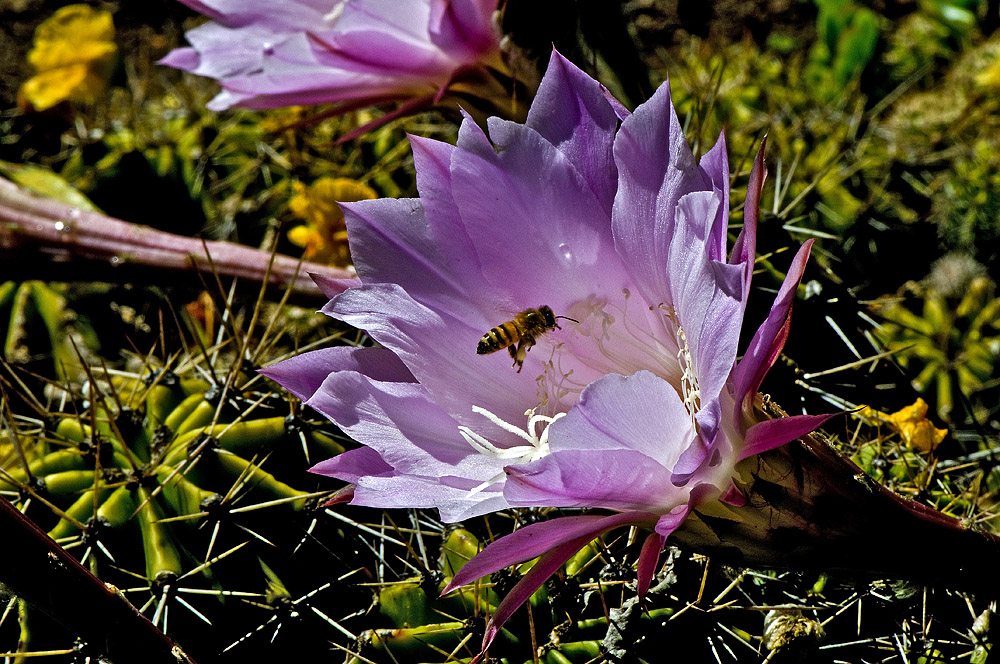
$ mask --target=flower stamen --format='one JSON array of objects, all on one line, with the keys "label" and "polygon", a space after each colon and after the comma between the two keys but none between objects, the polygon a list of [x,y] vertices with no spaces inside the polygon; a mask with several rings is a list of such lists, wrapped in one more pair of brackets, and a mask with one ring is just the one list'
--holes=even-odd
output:
[{"label": "flower stamen", "polygon": [[[536,414],[534,409],[530,409],[524,413],[528,418],[526,429],[522,429],[502,419],[487,409],[473,405],[473,412],[481,415],[498,427],[523,439],[530,444],[503,448],[499,447],[480,434],[463,425],[458,427],[460,433],[473,449],[482,454],[503,460],[510,460],[512,466],[541,459],[549,453],[548,435],[551,424],[567,414],[565,412],[550,416]],[[505,477],[502,471],[493,477],[471,489],[469,495],[475,495]],[[539,423],[543,428],[538,431]]]},{"label": "flower stamen", "polygon": [[332,26],[339,18],[345,9],[346,2],[342,1],[337,2],[329,12],[322,17],[328,27]]},{"label": "flower stamen", "polygon": [[[585,363],[603,373],[613,372],[628,374],[644,368],[650,369],[673,384],[680,376],[673,356],[677,349],[671,342],[676,342],[672,320],[659,314],[654,307],[649,307],[649,319],[643,305],[637,307],[630,290],[626,288],[621,291],[623,297],[620,303],[592,297],[577,303],[570,312],[584,324],[574,327],[582,337],[588,337],[600,356],[581,358]],[[667,335],[653,334],[657,326],[663,326]]]},{"label": "flower stamen", "polygon": [[697,374],[695,373],[693,359],[685,333],[679,322],[673,309],[666,315],[673,324],[676,342],[679,348],[676,355],[677,361],[682,373],[680,383],[682,399],[691,419],[692,425],[696,426],[696,414],[700,408],[700,391]]}]

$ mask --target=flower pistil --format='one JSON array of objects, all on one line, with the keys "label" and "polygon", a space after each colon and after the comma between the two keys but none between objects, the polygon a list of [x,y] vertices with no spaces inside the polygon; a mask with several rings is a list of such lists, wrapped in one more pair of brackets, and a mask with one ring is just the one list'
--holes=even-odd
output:
[{"label": "flower pistil", "polygon": [[[474,405],[471,410],[487,419],[496,426],[525,440],[528,444],[504,448],[496,446],[485,437],[466,426],[458,426],[459,431],[463,438],[479,453],[509,462],[513,465],[527,463],[540,459],[549,454],[548,434],[550,425],[567,414],[562,412],[552,416],[536,414],[534,409],[530,409],[524,413],[528,418],[526,428],[522,429],[502,419],[487,409]],[[470,495],[474,495],[504,477],[504,472],[500,473],[470,490]],[[542,428],[540,434],[537,427],[541,424]]]}]

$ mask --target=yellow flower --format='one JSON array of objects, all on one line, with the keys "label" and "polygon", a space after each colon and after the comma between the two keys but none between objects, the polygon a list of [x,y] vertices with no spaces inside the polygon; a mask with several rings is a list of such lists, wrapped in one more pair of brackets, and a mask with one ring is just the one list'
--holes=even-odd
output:
[{"label": "yellow flower", "polygon": [[304,259],[341,266],[349,265],[350,259],[345,221],[337,202],[349,202],[377,198],[376,192],[366,185],[348,178],[322,177],[308,187],[298,182],[293,185],[296,195],[288,205],[295,216],[306,221],[305,225],[296,226],[287,233],[291,242],[304,248]]},{"label": "yellow flower", "polygon": [[871,424],[882,420],[899,433],[905,445],[910,449],[915,449],[921,452],[929,452],[936,448],[942,441],[947,434],[947,429],[937,429],[927,417],[928,405],[922,398],[918,398],[912,405],[905,407],[894,413],[886,413],[864,406],[856,415]]},{"label": "yellow flower", "polygon": [[104,92],[117,49],[114,41],[114,27],[110,13],[81,4],[63,6],[36,28],[32,49],[26,58],[36,74],[22,85],[19,91],[19,100],[22,106],[30,106],[37,110],[45,110],[63,101],[93,103]]},{"label": "yellow flower", "polygon": [[898,430],[905,444],[911,449],[916,449],[923,452],[931,451],[942,441],[947,434],[947,430],[936,428],[927,417],[928,405],[922,398],[918,398],[913,404],[889,415],[886,420],[892,427]]}]

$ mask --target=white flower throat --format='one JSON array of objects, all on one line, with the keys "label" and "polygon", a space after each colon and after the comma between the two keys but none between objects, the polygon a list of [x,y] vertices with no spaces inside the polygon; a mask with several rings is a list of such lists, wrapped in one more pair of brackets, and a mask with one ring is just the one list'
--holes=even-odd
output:
[{"label": "white flower throat", "polygon": [[[587,383],[611,373],[629,376],[643,369],[654,373],[674,387],[688,412],[693,427],[697,429],[696,414],[700,410],[701,394],[690,346],[673,307],[666,305],[629,307],[630,292],[624,288],[622,306],[592,297],[576,303],[565,313],[580,322],[568,326],[562,340],[552,346],[551,355],[543,364],[543,373],[535,379],[539,389],[537,406],[524,412],[528,419],[524,429],[508,422],[483,407],[473,406],[473,412],[484,417],[496,427],[525,441],[510,447],[501,447],[490,441],[488,437],[465,426],[458,426],[460,434],[476,452],[503,461],[505,465],[525,464],[549,455],[549,428],[575,404]],[[470,496],[505,478],[502,472],[471,490]],[[563,411],[550,416],[535,414],[538,408]]]},{"label": "white flower throat", "polygon": [[[644,369],[654,373],[672,385],[681,398],[693,424],[701,403],[699,383],[694,361],[686,334],[679,321],[674,307],[663,303],[653,306],[635,306],[629,289],[623,289],[621,305],[593,298],[577,302],[568,313],[582,322],[569,327],[569,333],[579,335],[579,339],[571,337],[563,347],[572,347],[577,362],[600,374],[615,373],[628,376]],[[562,364],[572,366],[564,358]]]}]

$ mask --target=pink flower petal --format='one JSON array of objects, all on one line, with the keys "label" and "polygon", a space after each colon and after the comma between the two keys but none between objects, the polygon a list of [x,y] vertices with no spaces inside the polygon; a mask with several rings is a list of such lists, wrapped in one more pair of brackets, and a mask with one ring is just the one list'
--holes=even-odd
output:
[{"label": "pink flower petal", "polygon": [[744,295],[743,266],[727,264],[709,259],[710,230],[703,220],[714,220],[720,203],[715,193],[704,191],[686,194],[677,202],[677,224],[672,234],[668,254],[668,288],[676,316],[693,360],[690,370],[696,378],[702,404],[718,398],[735,362],[742,320]]},{"label": "pink flower petal", "polygon": [[493,27],[493,13],[497,8],[496,0],[431,0],[429,30],[431,41],[445,52],[454,57],[466,60],[473,60],[481,54],[496,49],[498,37]]},{"label": "pink flower petal", "polygon": [[710,227],[709,240],[706,245],[708,250],[708,257],[715,261],[725,261],[729,213],[729,166],[725,134],[723,131],[714,146],[702,156],[699,165],[711,181],[715,197],[722,202]]},{"label": "pink flower petal", "polygon": [[642,546],[637,564],[637,596],[642,599],[648,591],[656,571],[656,567],[665,542],[666,538],[654,531],[646,537]]},{"label": "pink flower petal", "polygon": [[486,627],[480,654],[469,663],[479,662],[502,627],[515,611],[530,598],[533,593],[572,556],[590,541],[590,537],[582,537],[556,546],[544,554],[507,594],[496,608]]},{"label": "pink flower petal", "polygon": [[192,48],[175,50],[160,62],[217,79],[224,89],[208,106],[217,111],[236,105],[253,108],[273,108],[286,105],[365,101],[374,104],[437,92],[463,70],[498,64],[499,38],[491,19],[496,0],[348,0],[340,4],[325,0],[259,0],[250,3],[227,0],[184,0],[189,5],[215,19],[186,33]]},{"label": "pink flower petal", "polygon": [[415,382],[413,376],[396,355],[386,349],[372,348],[359,348],[342,346],[308,352],[258,370],[261,374],[277,382],[303,401],[310,399],[330,374],[342,371],[352,371],[364,374],[375,380],[393,382]]},{"label": "pink flower petal", "polygon": [[501,494],[488,489],[472,495],[467,488],[455,487],[442,483],[443,478],[396,474],[390,477],[368,476],[359,479],[352,504],[387,509],[400,509],[417,507],[438,508],[443,522],[453,523],[505,509],[509,507]]},{"label": "pink flower petal", "polygon": [[350,288],[362,285],[360,279],[337,279],[315,273],[310,273],[310,276],[326,297],[331,298],[341,293]]},{"label": "pink flower petal", "polygon": [[742,264],[746,266],[746,286],[749,291],[755,260],[756,242],[756,230],[759,213],[760,199],[765,178],[767,173],[764,158],[766,143],[766,137],[762,141],[752,167],[747,187],[747,192],[744,207],[744,226],[733,247],[730,260],[731,264]]},{"label": "pink flower petal", "polygon": [[643,513],[630,512],[610,515],[586,515],[562,517],[548,521],[531,524],[493,542],[463,566],[442,592],[442,596],[463,585],[504,568],[535,558],[560,545],[580,539],[586,543],[604,531],[624,525],[644,524],[651,527],[659,515]]},{"label": "pink flower petal", "polygon": [[565,416],[552,424],[549,431],[549,444],[553,451],[595,450],[611,453],[621,450],[632,450],[640,452],[665,468],[672,468],[680,451],[690,445],[695,435],[689,414],[679,396],[670,384],[648,371],[641,371],[629,376],[609,374],[590,384],[582,393],[575,407]]},{"label": "pink flower petal", "polygon": [[[470,301],[481,294],[487,286],[478,267],[475,255],[459,235],[453,232],[438,232],[424,214],[420,202],[412,199],[377,199],[363,202],[342,204],[358,277],[366,284],[387,283],[409,283],[408,294],[423,305],[459,316],[468,311]],[[432,223],[439,224],[444,220],[438,215]],[[451,231],[450,226],[440,230]]]},{"label": "pink flower petal", "polygon": [[[473,309],[452,315],[432,309],[416,301],[395,284],[374,284],[352,289],[334,298],[323,311],[360,329],[366,330],[371,337],[395,353],[406,365],[436,403],[456,418],[456,422],[480,431],[487,420],[471,412],[473,404],[485,408],[507,422],[525,423],[525,403],[536,398],[537,388],[535,377],[540,373],[514,372],[508,356],[486,357],[475,354],[481,335],[504,319],[491,320]],[[541,353],[528,353],[527,364],[543,360]],[[504,445],[515,444],[515,438],[500,438],[511,441]]]},{"label": "pink flower petal", "polygon": [[536,130],[569,159],[594,192],[609,219],[610,218],[617,182],[617,173],[612,150],[618,119],[604,88],[554,50],[548,68],[536,94],[527,118],[526,125]]},{"label": "pink flower petal", "polygon": [[719,498],[720,502],[737,507],[744,507],[747,503],[747,497],[733,482],[729,487]]},{"label": "pink flower petal", "polygon": [[762,421],[752,425],[746,430],[744,446],[739,455],[740,460],[780,446],[797,439],[821,426],[830,419],[843,413],[830,413],[819,415],[799,415]]},{"label": "pink flower petal", "polygon": [[[497,290],[507,293],[507,301],[493,303],[498,315],[547,304],[559,312],[581,297],[581,283],[596,293],[620,293],[628,279],[614,251],[609,222],[602,205],[569,158],[528,126],[491,119],[489,132],[495,146],[485,158],[463,150],[453,156],[451,173],[455,203],[478,256],[485,279]],[[498,223],[502,224],[503,237],[517,240],[498,242]]]},{"label": "pink flower petal", "polygon": [[416,383],[380,382],[360,373],[347,371],[331,374],[306,404],[330,419],[351,437],[377,451],[383,460],[399,473],[430,477],[455,476],[469,478],[470,488],[497,475],[504,465],[501,460],[478,454],[459,433],[457,422],[431,398],[424,387]]},{"label": "pink flower petal", "polygon": [[[354,450],[350,450],[314,465],[309,471],[313,473],[329,476],[354,484],[363,476],[392,476],[395,472],[373,448],[363,446]],[[350,497],[353,498],[353,490]]]},{"label": "pink flower petal", "polygon": [[639,106],[634,113],[624,120],[616,136],[613,151],[619,174],[619,181],[612,214],[612,229],[616,250],[632,274],[646,300],[654,304],[663,302],[669,291],[667,282],[672,271],[667,259],[667,251],[676,226],[675,219],[677,203],[684,195],[694,191],[713,191],[712,182],[695,161],[670,100],[668,85],[663,84],[650,100]]},{"label": "pink flower petal", "polygon": [[611,451],[599,450],[556,451],[536,461],[508,468],[504,494],[511,506],[595,507],[616,510],[630,510],[666,508],[686,500],[688,492],[671,484],[672,472],[644,454],[633,450],[620,449]]},{"label": "pink flower petal", "polygon": [[756,393],[765,375],[779,355],[788,334],[792,305],[797,287],[802,277],[813,241],[809,239],[797,252],[775,299],[767,318],[754,335],[746,352],[736,369],[732,380],[737,422],[741,423],[746,399]]}]

